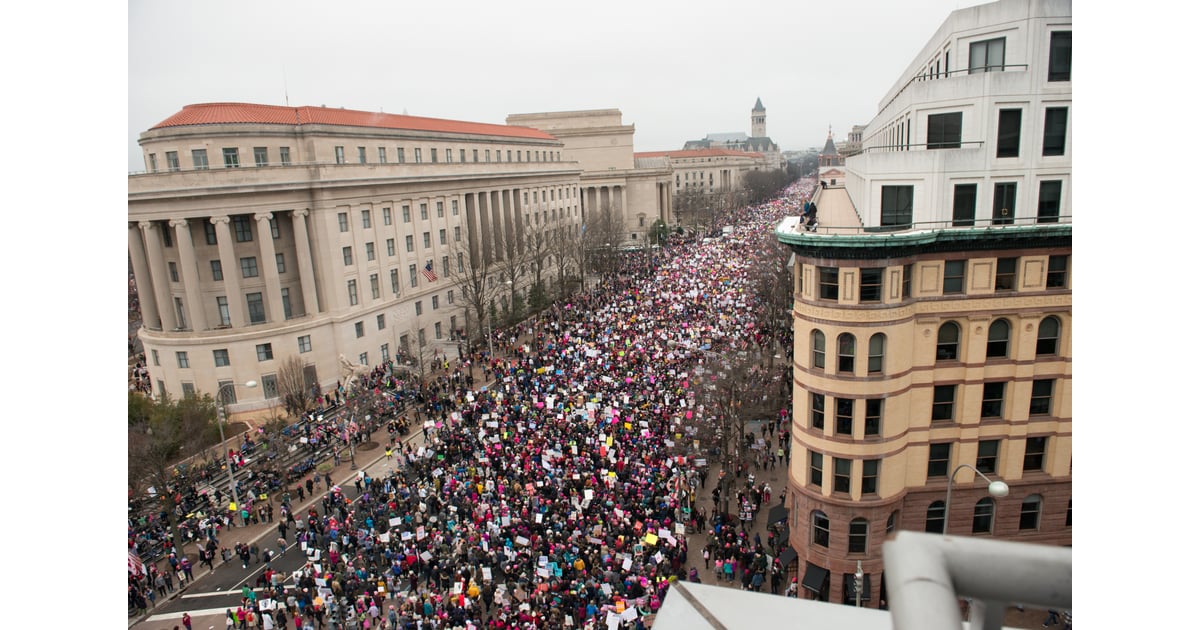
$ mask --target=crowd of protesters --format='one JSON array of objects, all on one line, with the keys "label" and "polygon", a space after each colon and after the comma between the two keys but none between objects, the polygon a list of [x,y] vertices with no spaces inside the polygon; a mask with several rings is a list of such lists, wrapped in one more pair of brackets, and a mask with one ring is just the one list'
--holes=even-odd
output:
[{"label": "crowd of protesters", "polygon": [[[247,566],[261,555],[269,567],[243,593],[243,605],[228,611],[228,626],[252,628],[484,628],[497,629],[642,627],[644,617],[658,610],[673,579],[697,579],[697,566],[713,560],[722,573],[757,591],[766,582],[778,593],[778,569],[765,562],[779,542],[747,535],[747,527],[772,498],[770,486],[754,483],[752,470],[719,471],[711,477],[735,476],[736,514],[721,512],[718,492],[708,514],[695,496],[710,474],[673,444],[707,417],[696,366],[713,363],[713,353],[765,350],[787,332],[758,326],[753,280],[766,254],[760,240],[784,216],[797,213],[811,194],[812,182],[793,184],[779,199],[734,211],[723,223],[736,227],[729,237],[670,243],[661,249],[627,253],[625,266],[590,289],[495,337],[503,356],[469,351],[452,364],[447,356],[433,379],[404,386],[386,366],[366,374],[349,398],[369,393],[396,412],[414,404],[426,432],[423,446],[400,442],[403,432],[393,431],[386,450],[394,463],[383,478],[358,472],[356,501],[327,478],[295,488],[298,494],[321,492],[321,501],[294,513],[287,501],[276,508],[279,553],[294,540],[308,562],[297,572],[284,576],[269,569],[272,550],[241,547],[236,552]],[[758,465],[783,464],[787,457],[786,409],[762,427]],[[343,419],[324,427],[314,419],[314,437],[349,438],[356,427]],[[685,533],[708,530],[704,550],[689,550]],[[470,365],[483,368],[488,386],[475,388]]]}]

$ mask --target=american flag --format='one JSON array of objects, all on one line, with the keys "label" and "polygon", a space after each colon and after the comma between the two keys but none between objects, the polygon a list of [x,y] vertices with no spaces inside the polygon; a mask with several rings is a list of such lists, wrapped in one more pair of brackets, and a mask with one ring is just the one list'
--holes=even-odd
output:
[{"label": "american flag", "polygon": [[436,281],[438,277],[433,269],[433,263],[432,259],[429,259],[421,272],[425,278],[431,282]]}]

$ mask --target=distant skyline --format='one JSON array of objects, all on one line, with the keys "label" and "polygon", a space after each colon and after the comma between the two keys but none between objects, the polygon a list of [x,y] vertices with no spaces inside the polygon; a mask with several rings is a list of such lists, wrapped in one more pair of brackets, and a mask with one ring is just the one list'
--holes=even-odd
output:
[{"label": "distant skyline", "polygon": [[679,150],[685,142],[713,133],[750,132],[750,111],[760,97],[767,111],[767,133],[784,151],[821,147],[831,126],[836,140],[844,139],[851,125],[869,123],[883,94],[953,10],[982,3],[969,0],[857,0],[821,4],[765,2],[614,2],[573,5],[537,0],[459,4],[352,1],[335,5],[306,1],[283,1],[179,3],[133,0],[129,5],[129,171],[145,170],[137,136],[189,104],[205,102],[244,102],[334,107],[501,124],[510,113],[619,108],[623,123],[635,125],[635,151]]}]

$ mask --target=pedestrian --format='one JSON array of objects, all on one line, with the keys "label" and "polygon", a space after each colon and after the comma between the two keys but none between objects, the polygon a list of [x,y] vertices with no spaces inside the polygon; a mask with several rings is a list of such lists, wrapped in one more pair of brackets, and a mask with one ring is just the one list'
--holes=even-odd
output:
[{"label": "pedestrian", "polygon": [[182,618],[182,623],[185,630],[192,630],[192,620],[190,614],[184,611]]}]

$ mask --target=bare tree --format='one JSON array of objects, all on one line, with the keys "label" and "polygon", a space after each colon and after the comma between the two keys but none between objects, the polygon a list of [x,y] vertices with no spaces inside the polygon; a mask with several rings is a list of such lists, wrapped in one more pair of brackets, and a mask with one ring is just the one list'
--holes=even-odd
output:
[{"label": "bare tree", "polygon": [[460,293],[467,321],[464,327],[470,336],[470,322],[473,314],[478,333],[477,339],[484,338],[484,323],[488,313],[487,309],[496,295],[498,288],[496,281],[497,276],[487,264],[478,244],[474,243],[474,235],[469,235],[468,239],[455,244],[451,255],[452,259],[449,277]]},{"label": "bare tree", "polygon": [[587,255],[586,270],[603,275],[615,272],[619,262],[616,254],[620,245],[624,240],[625,228],[618,212],[608,204],[604,204],[596,211],[589,214],[585,221],[582,241],[583,249]]},{"label": "bare tree", "polygon": [[524,225],[522,239],[524,243],[526,257],[532,277],[530,284],[528,301],[530,309],[539,309],[544,308],[545,304],[546,289],[543,280],[543,274],[553,258],[553,250],[552,243],[556,232],[560,229],[561,222],[553,226],[545,224],[539,227],[527,222]]},{"label": "bare tree", "polygon": [[315,392],[307,385],[304,374],[304,364],[297,356],[293,355],[283,361],[277,371],[277,388],[286,413],[290,416],[297,417],[309,411],[315,401]]},{"label": "bare tree", "polygon": [[499,257],[494,261],[495,271],[499,281],[506,285],[508,295],[504,300],[506,312],[510,323],[520,318],[523,312],[518,295],[519,283],[525,272],[525,267],[528,257],[527,245],[521,235],[517,234],[511,225],[506,225],[505,229],[497,233],[497,240]]}]

